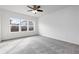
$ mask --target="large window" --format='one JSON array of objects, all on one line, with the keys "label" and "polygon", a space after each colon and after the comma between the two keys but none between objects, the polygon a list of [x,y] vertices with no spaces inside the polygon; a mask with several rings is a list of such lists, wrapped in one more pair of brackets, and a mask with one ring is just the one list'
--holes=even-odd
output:
[{"label": "large window", "polygon": [[17,18],[10,18],[10,31],[13,32],[26,31],[33,31],[34,29],[34,23],[31,21],[23,19]]}]

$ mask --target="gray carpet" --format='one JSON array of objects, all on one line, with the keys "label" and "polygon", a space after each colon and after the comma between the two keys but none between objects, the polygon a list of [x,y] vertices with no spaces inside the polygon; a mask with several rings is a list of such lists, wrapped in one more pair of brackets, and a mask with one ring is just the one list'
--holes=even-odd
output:
[{"label": "gray carpet", "polygon": [[0,54],[79,54],[79,45],[72,44],[70,43],[57,40],[45,37],[41,36],[33,36],[33,37],[19,38],[21,39],[11,40],[5,41],[0,43]]}]

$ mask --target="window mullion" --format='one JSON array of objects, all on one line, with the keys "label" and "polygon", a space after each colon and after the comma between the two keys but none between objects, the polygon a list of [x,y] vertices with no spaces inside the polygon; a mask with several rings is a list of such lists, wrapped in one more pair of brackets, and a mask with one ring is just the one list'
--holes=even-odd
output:
[{"label": "window mullion", "polygon": [[19,32],[21,32],[21,20],[20,18],[19,28]]},{"label": "window mullion", "polygon": [[29,21],[27,19],[27,31],[29,31]]}]

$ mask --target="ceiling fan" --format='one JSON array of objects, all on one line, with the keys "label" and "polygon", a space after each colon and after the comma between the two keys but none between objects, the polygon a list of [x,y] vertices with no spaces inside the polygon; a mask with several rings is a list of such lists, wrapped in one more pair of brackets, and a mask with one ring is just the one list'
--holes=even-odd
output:
[{"label": "ceiling fan", "polygon": [[42,7],[38,5],[34,5],[30,6],[26,6],[32,10],[27,10],[30,11],[31,11],[36,14],[38,12],[43,12],[43,10],[39,9]]}]

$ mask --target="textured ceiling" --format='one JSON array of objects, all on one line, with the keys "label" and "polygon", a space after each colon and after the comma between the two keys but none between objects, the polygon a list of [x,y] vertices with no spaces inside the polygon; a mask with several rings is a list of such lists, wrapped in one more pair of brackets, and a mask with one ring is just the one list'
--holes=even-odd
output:
[{"label": "textured ceiling", "polygon": [[0,8],[8,10],[15,12],[24,14],[36,17],[41,17],[48,14],[52,13],[58,10],[62,9],[69,6],[64,5],[41,5],[41,8],[39,8],[44,10],[44,12],[43,13],[39,12],[40,13],[35,14],[31,12],[26,11],[31,9],[27,8],[27,5],[0,5]]}]

